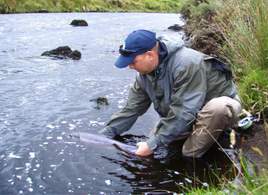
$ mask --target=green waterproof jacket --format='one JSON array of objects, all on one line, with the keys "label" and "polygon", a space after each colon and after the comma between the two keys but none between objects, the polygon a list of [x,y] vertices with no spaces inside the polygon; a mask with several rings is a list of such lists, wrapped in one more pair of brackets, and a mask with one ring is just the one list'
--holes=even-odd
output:
[{"label": "green waterproof jacket", "polygon": [[147,141],[149,147],[152,151],[161,145],[166,146],[173,141],[189,135],[198,112],[204,105],[207,102],[213,98],[223,96],[228,96],[233,98],[237,93],[236,87],[232,80],[221,67],[222,63],[216,59],[194,50],[183,46],[183,41],[169,37],[162,36],[157,39],[161,42],[164,43],[167,49],[168,53],[156,70],[154,75],[149,74],[145,75],[138,74],[134,83],[129,92],[128,100],[124,108],[119,112],[113,115],[107,125],[103,130],[104,133],[107,132],[114,135],[118,135],[130,129],[140,115],[145,113],[152,103],[160,118],[153,135],[151,135]]}]

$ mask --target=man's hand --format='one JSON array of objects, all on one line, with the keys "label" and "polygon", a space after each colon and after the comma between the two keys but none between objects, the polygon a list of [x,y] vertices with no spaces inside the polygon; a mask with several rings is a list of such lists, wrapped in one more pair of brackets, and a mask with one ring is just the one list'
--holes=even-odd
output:
[{"label": "man's hand", "polygon": [[153,151],[151,150],[146,142],[138,142],[137,144],[138,148],[135,153],[136,155],[141,156],[147,156],[153,153]]}]

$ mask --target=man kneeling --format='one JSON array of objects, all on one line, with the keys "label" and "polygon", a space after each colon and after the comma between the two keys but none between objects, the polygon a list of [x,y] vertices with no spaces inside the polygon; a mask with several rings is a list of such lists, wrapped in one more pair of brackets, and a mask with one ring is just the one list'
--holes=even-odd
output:
[{"label": "man kneeling", "polygon": [[187,138],[183,146],[182,151],[183,155],[190,157],[201,157],[212,145],[223,131],[237,122],[237,117],[241,110],[241,104],[237,92],[236,87],[232,79],[232,74],[227,65],[216,59],[194,50],[183,46],[183,41],[165,36],[161,36],[157,38],[155,33],[147,30],[138,30],[129,34],[125,40],[124,44],[120,46],[119,51],[120,55],[115,64],[116,67],[121,68],[130,67],[138,72],[136,79],[129,92],[128,100],[125,107],[119,112],[113,115],[101,133],[111,137],[121,134],[130,129],[139,116],[143,115],[153,102],[154,108],[161,117],[153,133],[146,142],[139,142],[136,154],[140,156],[146,156],[152,154],[155,149],[160,146],[167,146],[173,141]]}]

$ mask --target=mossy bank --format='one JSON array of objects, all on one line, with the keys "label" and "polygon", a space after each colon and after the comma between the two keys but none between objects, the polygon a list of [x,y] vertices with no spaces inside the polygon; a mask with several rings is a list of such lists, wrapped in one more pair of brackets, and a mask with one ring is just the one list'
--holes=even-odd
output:
[{"label": "mossy bank", "polygon": [[103,12],[123,12],[127,11],[138,12],[177,12],[179,9],[180,1],[176,0],[36,0],[38,1],[32,0],[22,0],[24,1],[16,0],[0,0],[0,13],[16,13],[39,12],[88,12],[92,11]]}]

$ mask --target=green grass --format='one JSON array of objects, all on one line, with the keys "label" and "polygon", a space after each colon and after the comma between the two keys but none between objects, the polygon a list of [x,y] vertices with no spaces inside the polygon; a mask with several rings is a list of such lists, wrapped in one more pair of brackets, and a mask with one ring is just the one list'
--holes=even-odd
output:
[{"label": "green grass", "polygon": [[268,0],[225,0],[223,6],[223,8],[218,11],[217,21],[219,22],[219,27],[226,41],[223,51],[224,53],[231,62],[238,78],[239,90],[245,107],[255,112],[261,110],[266,105],[268,105],[268,60]]},{"label": "green grass", "polygon": [[225,180],[224,177],[221,182],[218,182],[222,184],[221,185],[217,187],[212,186],[205,188],[196,188],[188,189],[188,192],[185,194],[206,195],[213,195],[211,194],[220,195],[234,194],[245,195],[266,195],[268,191],[268,172],[263,170],[259,173],[257,175],[256,171],[252,170],[252,164],[246,160],[245,159],[241,159],[240,163],[242,168],[243,177],[242,177],[237,182]]},{"label": "green grass", "polygon": [[[217,42],[220,46],[219,55],[222,56],[231,63],[234,73],[239,92],[245,108],[253,113],[258,112],[268,105],[268,10],[268,0],[209,0],[201,2],[194,0],[184,0],[181,5],[182,12],[183,12],[194,30],[193,32],[202,31],[206,29],[218,27],[216,31],[223,37],[223,42]],[[267,194],[268,190],[268,171],[266,170],[260,174],[249,174],[249,172],[244,172],[243,183],[238,186],[233,185],[227,181],[223,181],[221,186],[215,187],[193,189],[189,189],[189,194],[257,194]],[[248,164],[243,162],[243,167]],[[211,16],[208,19],[207,15]],[[204,24],[209,26],[204,26]]]},{"label": "green grass", "polygon": [[181,1],[175,0],[0,0],[0,13],[12,13],[37,12],[41,10],[46,10],[50,12],[76,12],[99,11],[109,11],[113,12],[118,11],[125,11],[148,12],[177,12]]},{"label": "green grass", "polygon": [[194,34],[193,37],[206,36],[218,33],[219,36],[214,38],[217,49],[210,51],[214,54],[228,60],[231,64],[236,77],[239,91],[245,108],[252,111],[254,113],[262,110],[264,106],[268,106],[268,76],[266,76],[268,72],[268,0],[184,0],[181,4],[181,12],[188,18],[188,28],[189,32]]}]

